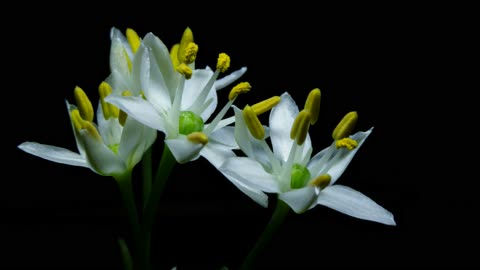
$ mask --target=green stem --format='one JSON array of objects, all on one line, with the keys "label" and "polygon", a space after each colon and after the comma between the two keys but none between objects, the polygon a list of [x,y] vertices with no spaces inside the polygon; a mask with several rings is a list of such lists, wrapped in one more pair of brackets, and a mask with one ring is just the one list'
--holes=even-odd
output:
[{"label": "green stem", "polygon": [[143,264],[144,260],[140,259],[144,254],[143,241],[141,229],[138,219],[137,207],[135,201],[133,191],[131,175],[131,171],[123,175],[115,177],[116,181],[118,184],[119,188],[127,214],[132,229],[133,235],[134,247],[135,247],[133,255],[134,255],[134,263],[136,260],[139,265],[139,269],[144,269],[145,267]]},{"label": "green stem", "polygon": [[143,207],[145,207],[147,203],[147,200],[151,191],[152,185],[152,150],[151,146],[144,154],[143,158],[142,159],[142,166],[143,186],[142,184],[143,192]]},{"label": "green stem", "polygon": [[145,246],[146,256],[149,257],[150,253],[150,239],[153,226],[159,202],[164,189],[168,178],[173,168],[176,163],[176,161],[167,145],[165,143],[162,155],[159,166],[156,172],[155,177],[151,191],[147,199],[143,214],[143,226],[145,241]]},{"label": "green stem", "polygon": [[240,269],[245,270],[252,269],[256,259],[259,255],[265,248],[274,235],[278,230],[286,217],[289,211],[290,207],[284,202],[280,200],[278,200],[273,214],[269,222],[262,233],[260,237],[245,259]]}]

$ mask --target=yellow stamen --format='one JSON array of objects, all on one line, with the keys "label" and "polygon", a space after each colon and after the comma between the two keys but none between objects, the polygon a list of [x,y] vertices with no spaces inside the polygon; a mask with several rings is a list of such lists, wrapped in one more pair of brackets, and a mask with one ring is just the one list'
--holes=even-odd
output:
[{"label": "yellow stamen", "polygon": [[216,69],[223,73],[224,72],[230,67],[230,57],[225,53],[220,53],[218,57]]},{"label": "yellow stamen", "polygon": [[335,144],[337,149],[340,148],[347,148],[348,150],[352,150],[358,146],[358,142],[356,140],[349,138],[342,138],[344,139],[337,140]]},{"label": "yellow stamen", "polygon": [[177,56],[178,60],[180,63],[183,62],[186,49],[188,45],[194,41],[193,37],[193,33],[189,27],[187,27],[184,32],[181,39],[178,50]]},{"label": "yellow stamen", "polygon": [[177,57],[179,48],[179,44],[175,44],[170,50],[170,57],[172,61],[173,66],[176,70],[176,68],[180,63],[180,62]]},{"label": "yellow stamen", "polygon": [[331,176],[327,174],[323,174],[314,179],[310,181],[308,185],[313,186],[317,186],[323,189],[329,185],[331,181]]},{"label": "yellow stamen", "polygon": [[281,98],[278,96],[274,96],[270,98],[255,104],[251,106],[251,107],[257,116],[265,112],[270,110],[280,102]]},{"label": "yellow stamen", "polygon": [[188,44],[185,50],[184,61],[186,64],[190,64],[194,62],[195,61],[198,50],[198,45],[193,42],[192,42]]},{"label": "yellow stamen", "polygon": [[321,94],[320,89],[316,88],[310,92],[308,96],[305,104],[304,109],[310,112],[311,116],[311,121],[310,119],[312,125],[315,124],[318,119],[320,107],[320,102]]},{"label": "yellow stamen", "polygon": [[[118,120],[119,118],[119,123],[123,126],[125,124],[128,114],[126,113],[122,110],[120,110],[119,113]],[[126,90],[122,92],[122,96],[132,96],[131,92],[127,90]]]},{"label": "yellow stamen", "polygon": [[77,106],[79,110],[81,117],[85,120],[89,121],[93,121],[94,116],[94,112],[93,107],[88,97],[85,93],[80,87],[76,86],[74,90],[74,96],[76,100]]},{"label": "yellow stamen", "polygon": [[78,109],[73,109],[70,113],[71,119],[76,130],[79,131],[83,129],[86,129],[89,134],[98,140],[101,140],[101,137],[96,128],[93,124],[92,122],[82,119],[80,112]]},{"label": "yellow stamen", "polygon": [[184,63],[182,63],[176,67],[176,69],[180,74],[184,75],[186,79],[190,79],[192,75],[192,71],[190,67],[189,67]]},{"label": "yellow stamen", "polygon": [[264,138],[265,134],[265,132],[264,128],[261,123],[256,114],[253,110],[249,105],[246,105],[242,112],[245,122],[249,130],[253,137],[260,140]]},{"label": "yellow stamen", "polygon": [[291,139],[295,140],[298,145],[302,145],[306,139],[311,120],[311,117],[309,111],[303,110],[299,112],[299,113],[295,119],[291,129],[290,136]]},{"label": "yellow stamen", "polygon": [[110,85],[106,82],[102,82],[99,86],[99,92],[100,100],[105,120],[107,120],[112,117],[114,118],[118,118],[119,114],[119,110],[115,105],[108,103],[104,100],[108,95],[112,93],[112,89]]},{"label": "yellow stamen", "polygon": [[204,145],[208,143],[208,137],[205,133],[201,132],[193,132],[188,135],[187,134],[187,139],[191,142]]},{"label": "yellow stamen", "polygon": [[242,94],[250,91],[251,89],[251,85],[247,82],[243,82],[238,84],[234,87],[233,87],[229,94],[228,99],[231,100],[235,98],[240,94]]},{"label": "yellow stamen", "polygon": [[342,139],[349,136],[352,132],[356,124],[358,119],[358,115],[356,111],[353,111],[346,114],[336,127],[332,134],[333,139],[338,140]]},{"label": "yellow stamen", "polygon": [[136,52],[140,46],[141,42],[141,40],[137,33],[132,29],[131,28],[127,28],[126,32],[126,36],[129,43],[132,49],[133,53],[137,53]]}]

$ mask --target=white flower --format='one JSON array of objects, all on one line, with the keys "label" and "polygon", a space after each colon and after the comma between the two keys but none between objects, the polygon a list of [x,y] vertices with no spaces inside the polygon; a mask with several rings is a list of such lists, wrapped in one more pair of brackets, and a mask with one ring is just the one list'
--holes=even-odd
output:
[{"label": "white flower", "polygon": [[[310,106],[307,99],[306,109],[299,113],[298,107],[288,93],[284,93],[279,104],[271,110],[269,131],[273,152],[262,134],[251,134],[261,129],[259,125],[256,129],[245,117],[246,113],[235,107],[235,137],[240,147],[247,157],[234,157],[227,159],[219,169],[223,173],[253,189],[269,193],[277,193],[279,199],[285,201],[296,213],[301,213],[320,204],[354,217],[378,222],[390,225],[396,225],[392,214],[363,194],[348,187],[335,184],[372,130],[357,133],[348,137],[354,123],[348,122],[356,122],[356,115],[349,114],[339,125],[334,133],[334,138],[339,139],[311,158],[312,148],[311,141],[308,135],[308,126],[316,121],[318,114],[318,106]],[[316,89],[318,97],[318,104],[320,97],[320,91]]]},{"label": "white flower", "polygon": [[[97,126],[93,122],[94,115],[92,105],[83,91],[78,86],[75,91],[78,107],[66,102],[78,150],[78,153],[60,147],[31,142],[25,142],[17,146],[22,150],[33,155],[55,162],[76,166],[86,167],[101,175],[106,175],[116,177],[121,177],[130,172],[141,159],[144,153],[156,139],[156,130],[147,127],[130,117],[127,117],[114,106],[106,104],[101,100],[97,110]],[[111,90],[108,84],[102,83],[99,87],[102,100]]]},{"label": "white flower", "polygon": [[[205,124],[215,110],[217,103],[217,95],[216,91],[228,85],[243,75],[247,71],[245,67],[217,81],[219,74],[228,68],[230,59],[226,54],[220,54],[216,70],[212,72],[211,68],[195,69],[195,59],[198,48],[193,41],[193,34],[188,27],[180,43],[173,47],[171,53],[160,39],[151,33],[144,37],[136,54],[133,69],[138,70],[138,82],[143,92],[144,97],[138,96],[129,96],[111,95],[105,100],[115,105],[140,122],[165,134],[165,142],[178,162],[183,163],[196,159],[201,155],[207,158],[214,166],[218,167],[226,157],[233,156],[232,149],[238,147],[233,138],[233,127],[225,127],[234,121],[233,117],[221,120],[235,99],[235,95],[209,124]],[[250,86],[242,85],[240,92],[249,90]]]}]

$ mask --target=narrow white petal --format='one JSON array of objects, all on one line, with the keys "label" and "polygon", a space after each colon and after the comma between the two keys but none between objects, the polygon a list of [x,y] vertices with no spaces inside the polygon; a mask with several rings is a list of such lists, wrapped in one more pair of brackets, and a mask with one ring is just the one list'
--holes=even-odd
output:
[{"label": "narrow white petal", "polygon": [[128,114],[129,117],[132,117],[138,121],[152,128],[156,129],[165,133],[166,131],[164,120],[152,105],[152,104],[140,97],[126,96],[124,97],[110,94],[104,100],[115,105]]},{"label": "narrow white petal", "polygon": [[273,148],[274,153],[281,159],[285,162],[287,160],[291,149],[291,146],[294,141],[290,139],[290,131],[295,118],[298,114],[298,108],[291,96],[286,92],[281,95],[281,101],[271,110],[269,122],[270,132],[270,136]]},{"label": "narrow white petal", "polygon": [[217,91],[229,85],[241,77],[247,70],[247,68],[245,67],[240,68],[242,69],[237,70],[222,78],[215,81],[214,86],[214,87]]},{"label": "narrow white petal", "polygon": [[171,97],[163,76],[153,56],[151,51],[149,51],[149,54],[147,53],[142,56],[142,60],[140,76],[140,82],[145,95],[148,101],[152,103],[159,111],[168,111],[171,107],[172,102]]},{"label": "narrow white petal", "polygon": [[173,155],[177,161],[177,162],[181,164],[194,160],[198,158],[202,149],[205,145],[190,142],[185,135],[179,135],[177,138],[164,140],[168,146]]},{"label": "narrow white petal", "polygon": [[153,129],[142,124],[131,117],[127,117],[127,119],[124,126],[118,153],[121,158],[126,162],[128,168],[131,169],[141,160],[145,152],[153,143],[156,138],[157,131]]},{"label": "narrow white petal", "polygon": [[113,72],[118,72],[121,76],[125,76],[129,74],[128,62],[126,52],[127,52],[122,41],[118,38],[113,38],[111,42],[110,55],[110,70]]},{"label": "narrow white petal", "polygon": [[126,52],[130,58],[133,58],[133,52],[131,48],[130,44],[124,34],[118,29],[114,27],[111,28],[110,37],[112,43],[116,40],[120,42],[124,48],[125,48]]},{"label": "narrow white petal", "polygon": [[151,33],[148,33],[143,40],[143,43],[148,47],[152,49],[154,57],[160,71],[163,76],[165,83],[168,88],[170,92],[171,97],[175,96],[174,95],[180,74],[174,70],[173,64],[172,64],[169,51],[165,44],[157,37]]},{"label": "narrow white petal", "polygon": [[[193,71],[192,77],[188,80],[185,81],[184,90],[181,103],[181,110],[186,110],[191,107],[198,98],[204,87],[212,76],[213,72],[210,70],[204,69]],[[212,99],[212,101],[203,111],[200,115],[205,122],[209,118],[214,111],[217,105],[217,94],[214,86],[209,90],[205,103]]]},{"label": "narrow white petal", "polygon": [[283,193],[279,195],[279,199],[283,200],[285,202],[297,213],[302,213],[309,209],[311,205],[316,203],[316,197],[315,187],[311,186],[307,186],[302,188],[293,190]]},{"label": "narrow white petal", "polygon": [[83,143],[85,147],[86,158],[92,169],[98,173],[102,175],[108,175],[110,176],[123,174],[127,169],[126,165],[122,159],[118,156],[109,148],[102,142],[92,137],[86,130],[82,130],[78,133],[80,134],[79,138]]},{"label": "narrow white petal", "polygon": [[331,177],[331,184],[335,183],[343,173],[351,161],[370,133],[371,133],[372,129],[365,132],[358,132],[350,137],[358,142],[358,146],[354,149],[350,151],[344,149],[340,149],[335,152],[337,154],[332,158],[336,160],[332,167],[327,172]]},{"label": "narrow white petal", "polygon": [[238,180],[254,189],[258,189],[267,192],[276,193],[280,192],[279,187],[277,180],[274,175],[269,174],[265,171],[260,163],[254,160],[244,157],[234,157],[226,160],[220,168],[222,172]]},{"label": "narrow white petal", "polygon": [[226,160],[231,157],[235,157],[234,153],[230,148],[216,142],[209,141],[201,151],[200,154],[211,163],[214,167],[218,169],[224,162]]},{"label": "narrow white petal", "polygon": [[59,163],[75,166],[85,167],[89,167],[84,157],[79,154],[64,148],[32,142],[24,142],[18,146],[18,148],[28,153],[47,160]]},{"label": "narrow white petal", "polygon": [[105,120],[102,107],[100,102],[97,109],[97,123],[98,123],[97,127],[100,134],[106,145],[110,145],[119,144],[122,134],[123,127],[122,127],[117,118],[111,117],[107,120]]},{"label": "narrow white petal", "polygon": [[268,207],[268,196],[263,192],[257,189],[251,187],[247,185],[243,182],[242,181],[228,175],[224,174],[223,175],[241,191],[249,197],[254,201],[260,205],[265,208]]},{"label": "narrow white petal", "polygon": [[229,147],[230,149],[238,148],[238,144],[235,140],[234,133],[234,127],[228,126],[216,130],[209,135],[209,142],[214,141]]},{"label": "narrow white petal", "polygon": [[328,187],[321,191],[317,199],[317,203],[323,205],[340,212],[360,219],[363,219],[381,223],[388,225],[396,225],[393,214],[386,210],[368,197],[361,193],[348,187],[340,185],[334,185]]}]

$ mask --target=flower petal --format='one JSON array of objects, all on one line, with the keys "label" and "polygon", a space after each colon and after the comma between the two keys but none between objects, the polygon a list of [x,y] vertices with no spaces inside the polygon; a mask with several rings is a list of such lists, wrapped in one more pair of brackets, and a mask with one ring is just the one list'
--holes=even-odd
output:
[{"label": "flower petal", "polygon": [[143,155],[148,148],[152,145],[156,138],[157,132],[156,130],[146,126],[137,121],[131,117],[127,117],[123,130],[118,154],[126,163],[128,168],[131,169],[142,159]]},{"label": "flower petal", "polygon": [[240,68],[242,69],[237,70],[222,78],[215,81],[214,86],[214,87],[217,91],[224,88],[232,83],[236,80],[240,78],[247,70],[247,68],[245,67]]},{"label": "flower petal", "polygon": [[111,94],[105,98],[105,102],[106,101],[115,105],[128,114],[129,117],[132,117],[138,121],[150,127],[161,131],[166,133],[165,121],[151,104],[140,97],[126,96],[120,96]]},{"label": "flower petal", "polygon": [[345,186],[339,185],[334,185],[326,188],[321,191],[317,199],[317,203],[323,205],[340,212],[357,218],[373,221],[389,225],[396,225],[393,214],[388,211],[363,194],[355,190]]},{"label": "flower petal", "polygon": [[228,158],[219,169],[223,173],[238,180],[239,181],[252,188],[267,192],[276,193],[280,192],[279,186],[277,180],[274,175],[269,174],[265,171],[260,163],[256,161],[249,158],[243,157],[234,157],[232,158]]},{"label": "flower petal", "polygon": [[209,135],[209,140],[210,142],[214,141],[219,143],[220,144],[227,146],[231,149],[238,149],[238,145],[236,141],[235,142],[234,131],[234,127],[228,126],[216,130]]},{"label": "flower petal", "polygon": [[155,60],[151,51],[148,52],[150,53],[142,55],[142,59],[140,76],[140,80],[141,86],[148,101],[152,103],[159,111],[167,111],[171,108],[172,102],[171,97],[163,76]]},{"label": "flower petal", "polygon": [[205,145],[190,142],[185,135],[180,135],[173,139],[166,139],[165,142],[174,156],[178,163],[182,164],[187,162],[192,161],[198,158],[202,149]]},{"label": "flower petal", "polygon": [[122,134],[123,127],[122,127],[117,118],[112,117],[107,120],[105,120],[102,107],[100,102],[97,109],[97,116],[98,130],[106,145],[110,145],[119,144]]},{"label": "flower petal", "polygon": [[93,137],[89,134],[87,130],[79,130],[79,139],[85,147],[86,158],[92,169],[99,174],[111,176],[116,175],[120,175],[126,172],[127,168],[123,160],[118,156],[109,148],[101,141]]},{"label": "flower petal", "polygon": [[[212,76],[213,76],[213,72],[211,70],[203,69],[198,69],[193,71],[191,79],[185,81],[184,91],[183,93],[181,105],[181,110],[186,110],[191,107],[198,98],[204,87]],[[209,102],[210,98],[213,101],[201,112],[201,116],[204,121],[208,120],[208,119],[214,111],[217,105],[217,94],[214,86],[209,90],[205,102]]]},{"label": "flower petal", "polygon": [[32,142],[25,142],[17,146],[18,148],[28,153],[47,160],[68,165],[84,167],[89,168],[86,159],[79,154],[64,148]]},{"label": "flower petal", "polygon": [[297,213],[302,213],[309,209],[311,205],[316,203],[316,194],[315,187],[311,186],[307,186],[302,188],[293,190],[283,193],[279,195],[279,199],[283,200],[285,202]]},{"label": "flower petal", "polygon": [[[276,156],[284,161],[287,161],[291,148],[292,144],[294,141],[290,139],[290,133],[292,125],[299,111],[295,102],[289,94],[286,92],[281,95],[281,101],[271,110],[269,122],[270,130],[270,134],[273,150]],[[303,155],[306,155],[309,148],[311,148],[311,141],[308,135],[304,143],[303,151]]]},{"label": "flower petal", "polygon": [[168,87],[171,97],[174,97],[174,92],[176,89],[180,75],[179,73],[175,72],[173,65],[171,61],[170,54],[168,49],[162,41],[157,37],[151,33],[148,33],[143,40],[143,43],[152,50],[155,61],[163,77],[166,86]]},{"label": "flower petal", "polygon": [[350,137],[358,142],[358,146],[353,150],[349,151],[345,149],[338,149],[332,158],[335,162],[332,167],[329,168],[327,173],[331,176],[331,184],[335,183],[343,173],[349,164],[360,147],[361,147],[365,140],[371,132],[373,128],[372,128],[365,132],[358,132]]}]

